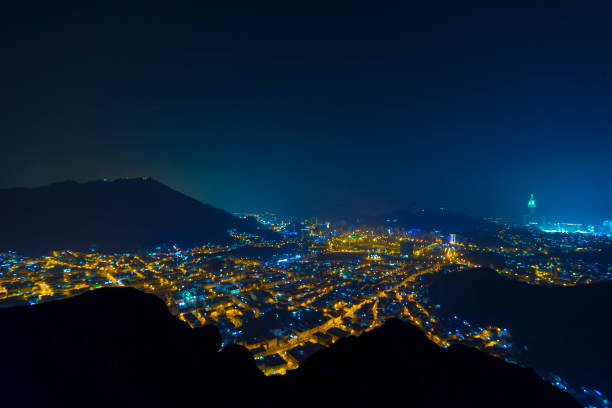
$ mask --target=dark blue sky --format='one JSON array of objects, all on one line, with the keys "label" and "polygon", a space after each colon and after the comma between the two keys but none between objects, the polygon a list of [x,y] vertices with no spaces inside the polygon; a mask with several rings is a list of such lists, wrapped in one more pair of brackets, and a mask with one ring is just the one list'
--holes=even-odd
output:
[{"label": "dark blue sky", "polygon": [[542,213],[582,221],[599,221],[612,215],[612,6],[608,1],[542,2],[404,2],[402,7],[384,7],[377,2],[305,8],[283,5],[258,8],[220,9],[128,2],[85,4],[20,2],[6,1],[0,14],[0,44],[4,58],[0,68],[0,131],[3,141],[0,187],[35,186],[62,180],[151,176],[202,201],[230,210],[268,210],[291,214],[377,212],[403,208],[443,206],[476,215],[519,216],[533,191]]}]

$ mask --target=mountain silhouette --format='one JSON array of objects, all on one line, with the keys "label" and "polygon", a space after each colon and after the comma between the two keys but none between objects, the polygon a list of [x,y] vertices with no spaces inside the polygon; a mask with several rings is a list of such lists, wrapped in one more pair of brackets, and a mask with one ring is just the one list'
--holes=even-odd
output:
[{"label": "mountain silhouette", "polygon": [[528,284],[505,277],[488,268],[477,268],[455,273],[433,275],[425,279],[430,283],[429,296],[432,302],[441,304],[440,312],[450,317],[457,315],[476,325],[496,325],[509,329],[516,344],[527,346],[522,352],[523,359],[542,373],[554,373],[576,386],[587,386],[594,387],[607,395],[612,395],[612,355],[610,351],[610,339],[612,335],[612,282],[604,281],[590,284],[567,287]]},{"label": "mountain silhouette", "polygon": [[229,243],[228,229],[274,238],[274,233],[263,228],[256,220],[238,218],[225,211],[200,202],[149,178],[133,179],[120,179],[110,182],[102,180],[84,183],[67,181],[33,189],[20,188],[0,190],[0,223],[2,230],[0,237],[0,250],[14,250],[27,255],[40,255],[55,250],[86,250],[93,246],[101,252],[111,252],[147,249],[161,245],[177,245],[181,247],[192,247],[207,243]]},{"label": "mountain silhouette", "polygon": [[0,309],[2,379],[0,383],[0,395],[5,406],[112,406],[258,406],[286,405],[299,406],[372,406],[393,403],[408,407],[492,407],[580,407],[574,399],[541,379],[530,369],[513,365],[474,349],[457,345],[443,350],[433,343],[415,326],[394,318],[382,326],[358,337],[348,337],[311,356],[298,368],[283,376],[265,377],[256,367],[254,359],[247,349],[231,344],[220,350],[221,339],[215,327],[209,326],[194,329],[171,315],[160,298],[130,288],[104,288],[73,297],[29,307]]}]

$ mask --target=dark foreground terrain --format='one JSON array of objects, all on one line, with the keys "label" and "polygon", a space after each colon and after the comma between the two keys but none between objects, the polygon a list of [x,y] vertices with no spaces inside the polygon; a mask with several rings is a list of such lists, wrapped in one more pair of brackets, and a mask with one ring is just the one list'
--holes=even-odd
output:
[{"label": "dark foreground terrain", "polygon": [[527,284],[504,277],[487,268],[442,275],[431,275],[430,296],[433,302],[441,304],[441,312],[447,311],[449,317],[456,314],[474,324],[483,325],[493,324],[510,330],[514,341],[520,346],[528,346],[522,352],[522,357],[529,364],[544,374],[550,372],[560,376],[574,385],[594,387],[607,395],[612,395],[612,354],[609,349],[612,332],[612,282],[601,282],[571,287],[557,287]]},{"label": "dark foreground terrain", "polygon": [[512,365],[474,349],[458,346],[441,349],[427,339],[418,328],[400,320],[389,320],[381,327],[358,337],[350,337],[340,340],[327,349],[312,356],[298,369],[284,376],[266,377],[258,371],[250,352],[240,346],[230,345],[220,350],[221,339],[215,326],[193,329],[170,314],[162,301],[155,297],[129,288],[104,288],[75,297],[34,306],[0,310],[1,389],[2,405],[8,407],[25,406],[168,406],[179,407],[232,406],[374,406],[391,404],[408,407],[579,407],[578,403],[569,396],[542,380],[530,369]]}]

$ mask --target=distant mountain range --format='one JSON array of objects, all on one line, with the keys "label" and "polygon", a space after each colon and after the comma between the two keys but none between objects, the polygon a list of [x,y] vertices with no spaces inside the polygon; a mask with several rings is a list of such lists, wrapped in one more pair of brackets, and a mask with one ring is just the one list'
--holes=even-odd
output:
[{"label": "distant mountain range", "polygon": [[159,298],[130,288],[104,288],[66,299],[29,307],[0,309],[2,364],[0,387],[3,406],[122,407],[236,407],[290,406],[329,407],[361,407],[392,406],[419,407],[533,407],[578,408],[579,404],[570,396],[541,379],[533,370],[508,363],[472,348],[456,345],[442,350],[414,325],[395,319],[389,320],[381,327],[356,337],[350,336],[311,356],[299,368],[281,376],[266,377],[257,369],[251,352],[238,345],[227,345],[220,352],[221,338],[214,325],[191,329],[187,324],[172,316]]},{"label": "distant mountain range", "polygon": [[0,250],[13,250],[30,255],[37,255],[64,249],[85,250],[94,245],[99,251],[108,252],[144,249],[164,244],[191,247],[206,243],[229,243],[228,229],[271,237],[275,234],[265,229],[256,220],[238,218],[225,211],[200,202],[149,178],[81,182],[67,181],[36,188],[17,188],[0,190]]},{"label": "distant mountain range", "polygon": [[436,230],[446,234],[452,233],[468,237],[471,241],[486,245],[489,244],[493,245],[500,244],[496,233],[503,227],[492,222],[472,216],[443,209],[431,209],[429,210],[403,210],[391,212],[381,215],[360,217],[358,224],[363,224],[372,227],[376,227],[384,225],[391,228],[418,229],[425,232]]},{"label": "distant mountain range", "polygon": [[442,209],[435,209],[433,210],[405,211],[397,211],[389,213],[382,217],[387,224],[398,224],[405,227],[418,228],[428,230],[436,229],[447,233],[472,234],[480,232],[493,232],[498,230],[499,226],[483,219]]}]

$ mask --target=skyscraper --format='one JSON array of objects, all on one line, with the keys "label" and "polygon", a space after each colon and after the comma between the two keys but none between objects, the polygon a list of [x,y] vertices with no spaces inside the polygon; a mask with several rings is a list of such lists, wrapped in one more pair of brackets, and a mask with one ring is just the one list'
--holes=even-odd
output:
[{"label": "skyscraper", "polygon": [[535,201],[533,193],[531,193],[530,198],[528,202],[528,206],[530,213],[530,214],[535,215],[536,204]]},{"label": "skyscraper", "polygon": [[541,228],[544,227],[544,217],[536,217],[536,204],[533,193],[531,193],[527,205],[529,212],[529,214],[523,216],[523,222],[524,226],[537,227]]}]

